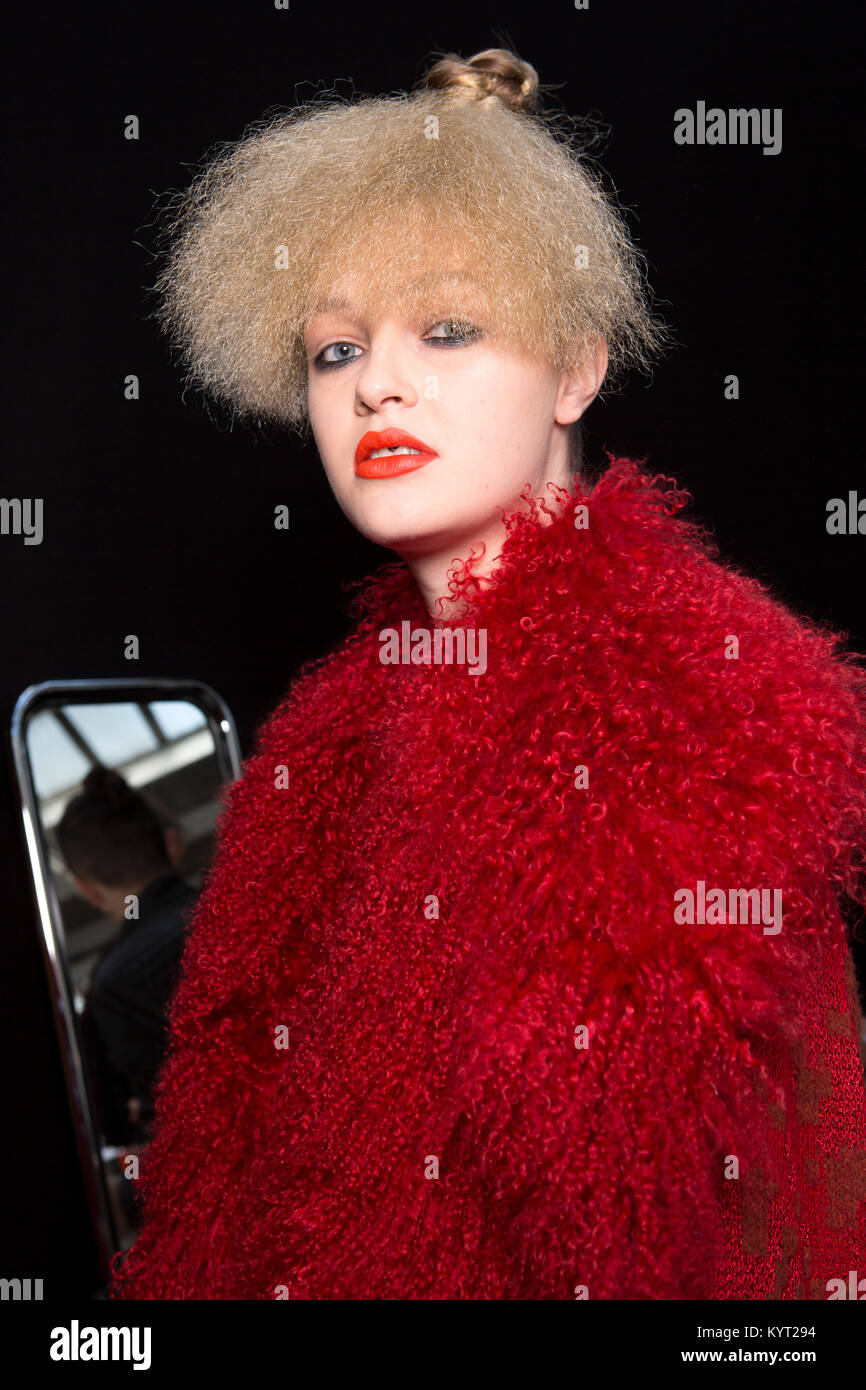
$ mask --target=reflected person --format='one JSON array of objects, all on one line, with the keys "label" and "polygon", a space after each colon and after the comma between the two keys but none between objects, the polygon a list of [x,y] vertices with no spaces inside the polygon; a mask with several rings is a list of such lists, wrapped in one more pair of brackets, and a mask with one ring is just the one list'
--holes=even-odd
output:
[{"label": "reflected person", "polygon": [[97,765],[87,776],[82,789],[68,804],[55,834],[78,893],[121,925],[98,959],[92,974],[81,1026],[100,1124],[106,1141],[122,1145],[143,1142],[153,1113],[152,1088],[163,1055],[167,1007],[178,976],[190,911],[198,893],[177,874],[173,861],[179,857],[175,830],[166,827],[147,797],[129,786],[119,773]]}]

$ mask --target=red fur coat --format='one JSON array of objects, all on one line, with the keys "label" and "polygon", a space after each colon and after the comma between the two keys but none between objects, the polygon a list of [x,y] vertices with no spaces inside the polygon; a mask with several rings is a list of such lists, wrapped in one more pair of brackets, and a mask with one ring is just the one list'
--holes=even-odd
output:
[{"label": "red fur coat", "polygon": [[394,563],[372,577],[357,599],[358,629],[339,650],[308,667],[262,729],[241,779],[227,791],[216,859],[197,911],[172,1012],[169,1055],[158,1084],[156,1131],[142,1162],[143,1229],[132,1251],[114,1256],[114,1297],[160,1299],[526,1299],[825,1298],[855,1270],[866,1276],[866,1121],[857,1006],[839,899],[864,903],[866,679],[837,634],[792,614],[759,583],[721,562],[712,538],[679,512],[685,495],[628,460],[614,460],[596,487],[514,516],[494,582],[454,581],[470,603],[461,625],[487,637],[486,667],[381,661],[385,629],[433,627],[406,566]]}]

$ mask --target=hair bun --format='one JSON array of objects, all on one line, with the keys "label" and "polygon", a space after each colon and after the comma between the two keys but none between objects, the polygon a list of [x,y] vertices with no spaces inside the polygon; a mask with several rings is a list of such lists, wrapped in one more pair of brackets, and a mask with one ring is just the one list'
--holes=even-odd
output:
[{"label": "hair bun", "polygon": [[83,787],[88,793],[97,794],[108,804],[114,806],[119,806],[130,800],[132,791],[125,779],[117,772],[97,763],[87,774],[83,783]]},{"label": "hair bun", "polygon": [[457,96],[472,100],[479,100],[495,95],[514,111],[534,111],[538,103],[539,81],[536,70],[509,50],[498,48],[482,50],[466,61],[455,54],[447,54],[437,61],[425,75],[421,86],[435,90],[450,91]]}]

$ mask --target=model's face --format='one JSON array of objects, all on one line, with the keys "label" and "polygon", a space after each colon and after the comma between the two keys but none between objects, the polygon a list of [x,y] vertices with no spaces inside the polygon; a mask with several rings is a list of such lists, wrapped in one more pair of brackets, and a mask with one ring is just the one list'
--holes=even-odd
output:
[{"label": "model's face", "polygon": [[[456,277],[442,276],[438,312],[421,321],[399,312],[368,323],[355,307],[351,280],[342,280],[333,295],[343,303],[321,312],[306,325],[310,422],[328,479],[341,508],[360,532],[373,541],[405,554],[421,554],[485,536],[528,482],[539,493],[549,478],[568,485],[567,425],[575,416],[564,403],[563,378],[551,367],[487,337],[470,290]],[[394,428],[404,431],[428,450],[390,461],[357,459],[377,444],[364,436]]]}]

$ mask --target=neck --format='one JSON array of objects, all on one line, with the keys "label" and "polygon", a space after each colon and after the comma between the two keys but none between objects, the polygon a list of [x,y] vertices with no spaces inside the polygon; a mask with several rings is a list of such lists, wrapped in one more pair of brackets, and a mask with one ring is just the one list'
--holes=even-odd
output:
[{"label": "neck", "polygon": [[507,532],[501,519],[497,516],[484,527],[473,532],[471,537],[458,538],[446,547],[423,555],[410,555],[405,557],[431,619],[438,619],[459,616],[460,600],[448,596],[449,572],[460,571],[471,559],[471,574],[476,578],[483,578],[490,574],[500,556]]},{"label": "neck", "polygon": [[[446,541],[422,552],[401,553],[414,578],[429,615],[434,619],[459,618],[464,599],[449,597],[449,573],[460,571],[471,562],[471,574],[474,580],[487,578],[496,566],[509,533],[502,519],[502,512],[498,511],[495,515],[466,533],[452,533]],[[532,496],[548,498],[547,484],[552,481],[572,494],[574,483],[566,452],[558,449],[533,479]],[[514,498],[511,506],[505,509],[506,515],[521,508],[520,496]]]}]

